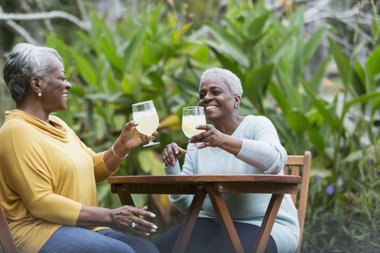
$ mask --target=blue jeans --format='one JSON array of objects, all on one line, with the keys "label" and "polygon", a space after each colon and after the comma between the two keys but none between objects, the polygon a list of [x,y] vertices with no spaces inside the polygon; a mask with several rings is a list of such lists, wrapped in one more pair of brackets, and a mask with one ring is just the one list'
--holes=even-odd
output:
[{"label": "blue jeans", "polygon": [[87,252],[96,253],[102,253],[106,252],[113,253],[123,252],[124,253],[158,253],[158,251],[154,244],[149,241],[139,237],[128,235],[124,233],[109,229],[100,230],[95,232],[81,227],[62,226],[49,238],[40,251],[40,253],[83,253]]}]

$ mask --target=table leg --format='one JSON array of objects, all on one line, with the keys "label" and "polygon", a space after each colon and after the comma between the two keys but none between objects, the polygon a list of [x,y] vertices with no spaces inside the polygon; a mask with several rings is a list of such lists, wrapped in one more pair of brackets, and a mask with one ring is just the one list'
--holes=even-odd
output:
[{"label": "table leg", "polygon": [[262,223],[260,231],[252,252],[255,253],[262,253],[266,250],[267,242],[270,236],[270,233],[274,224],[275,219],[278,213],[284,194],[272,194],[269,204]]},{"label": "table leg", "polygon": [[130,205],[134,206],[134,202],[130,194],[127,190],[127,188],[123,185],[112,185],[116,188],[114,190],[118,195],[122,205]]},{"label": "table leg", "polygon": [[189,212],[186,217],[182,228],[180,234],[179,234],[172,251],[174,253],[181,253],[185,251],[187,245],[194,227],[199,213],[206,195],[206,192],[201,188],[199,188],[194,195],[193,200],[190,206],[189,211]]},{"label": "table leg", "polygon": [[222,195],[218,190],[216,185],[207,185],[207,191],[212,202],[213,206],[218,218],[220,224],[225,232],[228,239],[232,245],[236,253],[245,253],[237,233],[231,217],[229,211]]}]

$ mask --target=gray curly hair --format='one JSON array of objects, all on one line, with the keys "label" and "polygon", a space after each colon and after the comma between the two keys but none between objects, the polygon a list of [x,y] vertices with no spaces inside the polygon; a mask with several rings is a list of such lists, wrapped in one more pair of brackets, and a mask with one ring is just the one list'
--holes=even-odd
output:
[{"label": "gray curly hair", "polygon": [[212,77],[217,77],[222,79],[224,83],[228,86],[233,95],[237,95],[241,97],[242,97],[243,93],[242,85],[240,80],[234,73],[229,70],[221,68],[215,67],[211,68],[210,68],[203,72],[201,76],[199,88],[200,88],[201,83],[206,79]]},{"label": "gray curly hair", "polygon": [[52,48],[37,46],[26,43],[18,43],[10,53],[5,63],[3,74],[4,80],[10,92],[13,99],[17,104],[23,101],[29,90],[29,83],[32,77],[43,77],[48,72],[52,59],[56,58],[62,63],[62,59],[56,50]]}]

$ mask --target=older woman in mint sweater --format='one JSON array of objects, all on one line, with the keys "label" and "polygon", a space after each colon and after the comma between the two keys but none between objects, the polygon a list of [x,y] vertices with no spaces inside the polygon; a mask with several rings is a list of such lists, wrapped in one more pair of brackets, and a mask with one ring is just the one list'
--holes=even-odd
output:
[{"label": "older woman in mint sweater", "polygon": [[[162,154],[165,164],[165,170],[167,174],[283,174],[283,168],[287,159],[287,154],[280,142],[276,129],[268,118],[261,116],[249,115],[244,117],[239,114],[239,109],[243,92],[239,78],[229,70],[217,68],[212,68],[205,71],[201,77],[199,89],[199,105],[205,108],[206,117],[209,124],[197,127],[205,131],[191,138],[189,142],[196,143],[199,148],[195,151],[185,150],[174,143],[168,144]],[[255,241],[271,196],[267,194],[225,194],[224,197],[234,222],[238,234],[246,252],[251,250]],[[206,197],[189,242],[186,252],[219,252],[234,252],[225,237],[221,228],[218,224],[210,199]],[[267,245],[266,252],[294,252],[297,246],[299,238],[299,227],[296,209],[289,195],[285,195]],[[161,253],[170,252],[178,235],[183,223],[181,223],[163,234],[156,243]],[[171,195],[171,202],[181,211],[186,213],[192,200],[192,195]],[[184,154],[186,155],[182,170],[177,159]]]}]

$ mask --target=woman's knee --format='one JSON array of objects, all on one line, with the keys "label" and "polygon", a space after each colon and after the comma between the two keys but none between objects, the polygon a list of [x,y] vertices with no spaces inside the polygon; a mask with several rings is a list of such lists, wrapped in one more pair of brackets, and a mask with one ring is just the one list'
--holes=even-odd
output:
[{"label": "woman's knee", "polygon": [[80,253],[85,252],[98,253],[109,252],[116,253],[120,252],[135,253],[135,250],[129,245],[121,241],[101,235],[97,233],[83,228],[63,226],[54,233],[45,244],[40,251],[40,253],[61,252],[65,252]]},{"label": "woman's knee", "polygon": [[135,253],[136,251],[130,246],[120,241],[112,241],[114,242],[104,245],[101,249],[97,249],[97,252],[102,253],[106,252],[113,253]]},{"label": "woman's knee", "polygon": [[157,253],[159,252],[156,246],[150,241],[146,239],[136,236],[127,234],[117,231],[109,229],[105,230],[102,230],[97,232],[107,237],[115,239],[120,241],[132,247],[135,251],[136,252],[153,253]]}]

